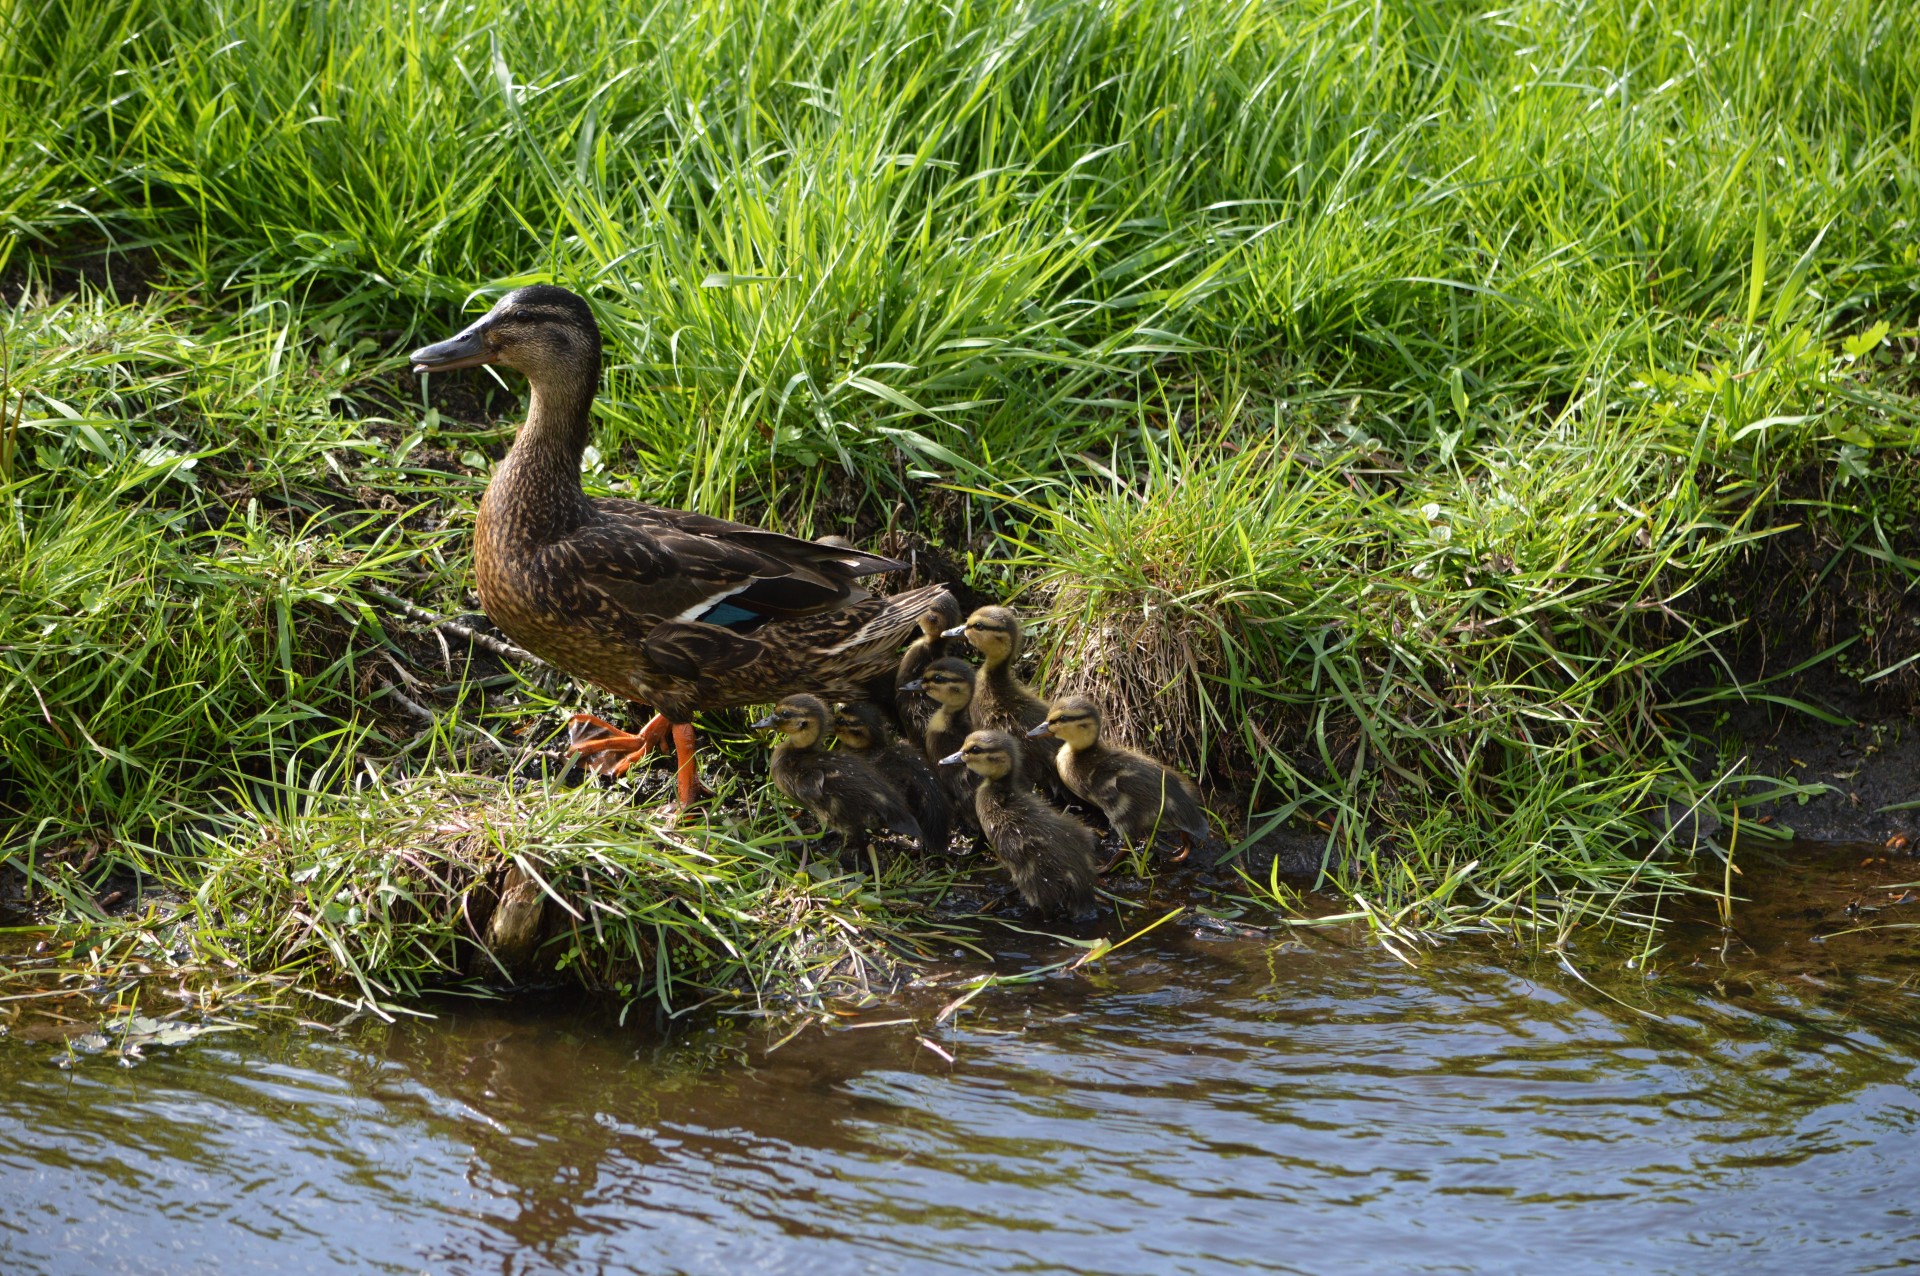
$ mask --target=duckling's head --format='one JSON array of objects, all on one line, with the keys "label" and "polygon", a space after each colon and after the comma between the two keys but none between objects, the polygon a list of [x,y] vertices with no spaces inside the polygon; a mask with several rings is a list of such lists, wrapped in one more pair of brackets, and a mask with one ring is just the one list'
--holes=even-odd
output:
[{"label": "duckling's head", "polygon": [[975,671],[971,665],[955,657],[944,657],[930,663],[917,682],[919,688],[949,710],[965,709],[970,703],[973,695]]},{"label": "duckling's head", "polygon": [[599,328],[586,302],[574,293],[553,285],[538,284],[519,288],[503,296],[487,314],[450,339],[414,350],[409,357],[416,373],[436,372],[499,363],[517,370],[535,382],[584,380],[590,387],[598,382],[602,342]]},{"label": "duckling's head", "polygon": [[1003,732],[982,730],[971,733],[965,740],[959,751],[940,760],[942,765],[963,764],[972,772],[990,781],[1018,773],[1021,745],[1010,735]]},{"label": "duckling's head", "polygon": [[1075,750],[1091,748],[1100,737],[1102,717],[1099,707],[1092,699],[1084,696],[1068,696],[1057,700],[1050,706],[1046,720],[1027,733],[1031,737],[1057,736]]},{"label": "duckling's head", "polygon": [[958,602],[951,593],[942,593],[919,619],[919,625],[924,636],[930,641],[938,639],[951,629],[962,624],[962,616]]},{"label": "duckling's head", "polygon": [[962,626],[946,631],[946,637],[964,636],[973,647],[980,651],[991,665],[1017,659],[1021,649],[1022,631],[1019,619],[1011,609],[1001,606],[987,606],[975,610]]},{"label": "duckling's head", "polygon": [[839,741],[848,748],[862,752],[891,743],[892,734],[878,708],[870,702],[856,702],[843,705],[836,713],[834,719],[834,732]]},{"label": "duckling's head", "polygon": [[825,702],[813,695],[800,694],[782,699],[768,716],[753,724],[755,730],[771,729],[780,733],[787,743],[797,748],[809,748],[816,745],[834,718]]}]

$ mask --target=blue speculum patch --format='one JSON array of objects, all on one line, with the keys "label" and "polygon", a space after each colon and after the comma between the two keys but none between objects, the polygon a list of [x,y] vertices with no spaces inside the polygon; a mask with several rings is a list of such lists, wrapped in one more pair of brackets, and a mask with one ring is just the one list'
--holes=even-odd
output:
[{"label": "blue speculum patch", "polygon": [[726,602],[720,602],[697,617],[700,622],[741,630],[750,629],[765,621],[765,617],[757,613]]}]

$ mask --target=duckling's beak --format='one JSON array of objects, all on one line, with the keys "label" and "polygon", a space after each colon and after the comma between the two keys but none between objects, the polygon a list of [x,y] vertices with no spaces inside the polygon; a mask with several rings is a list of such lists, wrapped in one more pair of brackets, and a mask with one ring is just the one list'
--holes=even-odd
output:
[{"label": "duckling's beak", "polygon": [[964,636],[966,627],[963,623],[962,625],[944,630],[941,635],[944,638],[951,638]]},{"label": "duckling's beak", "polygon": [[486,347],[484,340],[486,321],[482,320],[452,338],[414,350],[409,357],[415,373],[441,372],[478,366],[495,361],[493,355]]},{"label": "duckling's beak", "polygon": [[938,765],[955,765],[963,763],[964,757],[962,752],[956,752],[938,760]]},{"label": "duckling's beak", "polygon": [[916,678],[900,685],[899,690],[909,692],[925,692],[923,680]]},{"label": "duckling's beak", "polygon": [[1049,722],[1043,721],[1035,726],[1026,733],[1027,738],[1035,738],[1048,737],[1054,734],[1053,725]]},{"label": "duckling's beak", "polygon": [[770,714],[762,719],[751,724],[749,730],[760,731],[769,730],[775,727],[776,723],[774,716]]}]

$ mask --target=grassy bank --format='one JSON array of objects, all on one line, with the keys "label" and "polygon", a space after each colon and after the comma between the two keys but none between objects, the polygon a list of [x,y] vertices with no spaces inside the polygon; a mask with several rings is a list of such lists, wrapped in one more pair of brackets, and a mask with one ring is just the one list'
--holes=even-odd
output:
[{"label": "grassy bank", "polygon": [[[906,878],[866,899],[799,873],[758,796],[691,845],[634,811],[540,787],[539,751],[576,691],[429,631],[392,599],[447,617],[468,611],[465,528],[514,406],[479,375],[426,392],[398,360],[515,282],[551,277],[593,297],[611,342],[589,486],[904,549],[1046,616],[1046,681],[1105,693],[1136,737],[1211,773],[1233,818],[1293,845],[1392,929],[1633,916],[1728,852],[1674,812],[1731,809],[1781,785],[1704,759],[1713,707],[1842,642],[1836,675],[1903,705],[1920,683],[1915,217],[1920,217],[1920,17],[1853,4],[1520,5],[1253,3],[908,6],[667,4],[637,15],[594,0],[507,7],[496,20],[409,4],[153,3],[12,6],[0,59],[0,209],[9,228],[1,713],[8,858],[81,911],[129,865],[175,882],[236,959],[350,973],[384,990],[472,970],[473,945],[406,928],[498,883],[512,837],[411,904],[379,872],[435,838],[381,812],[438,792],[477,829],[536,825],[582,897],[673,928],[689,987],[792,971],[848,927],[884,935],[925,898]],[[658,948],[588,929],[572,968],[666,989]],[[1788,527],[1808,589],[1754,630],[1749,601]]]}]

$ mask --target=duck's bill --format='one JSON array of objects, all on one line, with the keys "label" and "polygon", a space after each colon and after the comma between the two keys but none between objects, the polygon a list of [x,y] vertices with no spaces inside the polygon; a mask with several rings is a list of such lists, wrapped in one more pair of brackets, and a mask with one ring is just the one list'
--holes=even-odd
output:
[{"label": "duck's bill", "polygon": [[938,760],[938,765],[956,765],[961,764],[964,760],[963,753],[956,752]]},{"label": "duck's bill", "polygon": [[409,357],[414,373],[440,372],[473,367],[492,362],[492,355],[486,348],[481,329],[476,326],[447,340],[414,350]]},{"label": "duck's bill", "polygon": [[775,719],[771,714],[749,725],[749,729],[757,731],[770,730],[775,726]]},{"label": "duck's bill", "polygon": [[1028,738],[1039,738],[1052,736],[1054,732],[1051,722],[1041,722],[1025,733]]},{"label": "duck's bill", "polygon": [[942,631],[941,637],[946,638],[962,637],[965,633],[965,624]]},{"label": "duck's bill", "polygon": [[905,692],[925,692],[924,681],[920,679],[913,679],[899,685],[898,690]]}]

